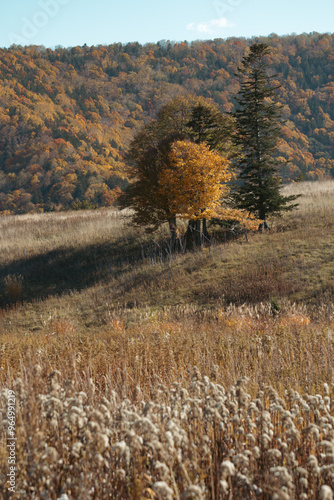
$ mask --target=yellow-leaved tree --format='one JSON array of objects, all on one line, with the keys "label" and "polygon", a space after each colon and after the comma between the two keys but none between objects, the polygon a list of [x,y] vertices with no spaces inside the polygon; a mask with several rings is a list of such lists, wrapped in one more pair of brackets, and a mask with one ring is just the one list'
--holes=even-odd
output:
[{"label": "yellow-leaved tree", "polygon": [[170,212],[183,218],[195,220],[206,218],[216,217],[221,199],[225,197],[229,190],[227,183],[231,180],[232,176],[229,166],[229,161],[218,153],[209,149],[205,143],[197,144],[188,140],[180,140],[173,143],[168,157],[169,161],[165,168],[161,171],[159,182],[159,193],[169,199]]},{"label": "yellow-leaved tree", "polygon": [[138,225],[144,225],[149,229],[157,229],[161,223],[169,222],[172,248],[175,248],[178,233],[176,223],[178,217],[188,219],[188,228],[186,234],[186,248],[192,248],[210,238],[206,226],[206,221],[212,219],[238,220],[249,224],[248,213],[238,210],[233,210],[228,207],[230,189],[229,182],[232,177],[229,160],[225,157],[229,154],[229,140],[231,124],[228,119],[220,114],[219,110],[203,99],[187,97],[177,97],[160,109],[157,119],[147,124],[136,136],[130,146],[127,156],[130,177],[132,181],[119,201],[121,208],[130,208],[133,212],[133,222]]},{"label": "yellow-leaved tree", "polygon": [[224,218],[237,220],[244,223],[250,227],[255,227],[254,219],[250,218],[247,212],[228,208],[227,203],[230,192],[229,182],[232,178],[229,160],[217,152],[210,149],[208,145],[204,143],[197,144],[188,140],[177,140],[171,146],[165,167],[161,169],[159,179],[159,188],[156,194],[166,200],[169,208],[171,236],[172,242],[177,238],[176,223],[176,217],[184,218],[194,222],[187,234],[187,246],[201,245],[202,241],[209,237],[203,231],[201,223],[207,219],[216,218],[220,219]]}]

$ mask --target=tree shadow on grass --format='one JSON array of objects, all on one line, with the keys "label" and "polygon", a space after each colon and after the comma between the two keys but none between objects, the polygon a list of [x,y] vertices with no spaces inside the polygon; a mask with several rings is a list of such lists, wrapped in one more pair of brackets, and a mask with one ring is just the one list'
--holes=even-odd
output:
[{"label": "tree shadow on grass", "polygon": [[[18,260],[7,265],[0,266],[0,308],[5,308],[17,302],[23,303],[43,300],[49,297],[67,294],[71,291],[80,291],[101,283],[121,278],[118,283],[120,289],[114,289],[112,293],[120,299],[139,287],[144,284],[149,288],[159,281],[160,276],[165,274],[169,280],[168,266],[164,270],[159,266],[153,270],[151,265],[168,263],[180,253],[171,251],[170,242],[168,238],[153,241],[149,240],[144,241],[139,238],[126,236],[114,242],[98,243],[76,248],[66,247],[61,248]],[[22,290],[12,295],[5,281],[8,275],[15,282],[15,276],[22,276]],[[148,269],[142,269],[144,264],[148,265]]]},{"label": "tree shadow on grass", "polygon": [[[134,240],[128,240],[120,242],[91,245],[81,248],[63,248],[46,252],[30,258],[25,258],[6,265],[0,266],[0,307],[4,308],[16,301],[27,302],[44,299],[50,296],[58,296],[73,290],[79,291],[92,286],[111,277],[117,277],[141,260],[142,246]],[[19,297],[13,297],[5,281],[6,277],[10,276],[13,282],[18,275],[22,276],[22,290]]]}]

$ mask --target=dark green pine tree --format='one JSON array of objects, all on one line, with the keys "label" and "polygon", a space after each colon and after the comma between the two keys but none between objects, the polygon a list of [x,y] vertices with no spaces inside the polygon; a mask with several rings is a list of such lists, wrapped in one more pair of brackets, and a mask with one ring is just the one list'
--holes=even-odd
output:
[{"label": "dark green pine tree", "polygon": [[281,179],[278,173],[279,165],[275,159],[275,154],[281,130],[281,112],[276,97],[275,90],[280,87],[273,87],[270,82],[273,77],[267,74],[268,64],[265,57],[271,51],[265,43],[254,43],[250,48],[249,54],[242,59],[242,66],[238,68],[237,76],[241,78],[241,88],[236,98],[237,104],[236,109],[233,115],[236,121],[236,131],[234,139],[240,153],[237,158],[238,174],[238,183],[234,196],[238,208],[246,209],[264,222],[266,228],[266,219],[269,214],[281,215],[282,212],[294,209],[298,205],[291,203],[298,197],[294,196],[283,196],[280,191]]}]

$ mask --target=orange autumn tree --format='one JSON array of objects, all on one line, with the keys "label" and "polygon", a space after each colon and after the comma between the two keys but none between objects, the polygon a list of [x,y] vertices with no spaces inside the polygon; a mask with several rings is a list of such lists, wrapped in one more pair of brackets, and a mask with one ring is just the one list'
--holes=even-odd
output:
[{"label": "orange autumn tree", "polygon": [[204,237],[201,222],[211,218],[226,218],[238,220],[246,224],[250,227],[254,227],[254,220],[250,218],[248,213],[228,208],[227,203],[230,192],[229,182],[233,175],[230,169],[230,162],[218,152],[211,150],[206,143],[196,144],[187,139],[175,141],[171,146],[166,165],[160,172],[158,195],[168,203],[170,226],[172,243],[176,240],[177,234],[176,217],[182,218],[194,221],[195,234],[187,237],[194,236],[191,243],[200,246]]},{"label": "orange autumn tree", "polygon": [[217,209],[220,205],[220,200],[229,193],[229,189],[227,183],[232,179],[232,174],[229,168],[230,164],[228,160],[215,151],[210,150],[208,146],[204,143],[198,144],[194,143],[189,140],[179,140],[172,144],[169,156],[169,165],[162,171],[160,176],[161,194],[170,198],[170,211],[177,215],[179,213],[182,218],[197,220],[204,218],[217,217]]},{"label": "orange autumn tree", "polygon": [[228,184],[232,176],[228,159],[229,149],[229,140],[227,118],[221,115],[208,101],[190,96],[179,96],[168,103],[161,109],[156,120],[149,122],[136,136],[127,152],[128,171],[131,183],[119,200],[120,207],[132,209],[132,220],[135,225],[144,225],[148,231],[156,229],[165,222],[169,224],[172,248],[176,246],[178,233],[176,223],[177,217],[188,219],[188,227],[186,235],[186,248],[191,248],[209,239],[206,223],[207,219],[247,220],[247,213],[228,209],[229,188]]}]

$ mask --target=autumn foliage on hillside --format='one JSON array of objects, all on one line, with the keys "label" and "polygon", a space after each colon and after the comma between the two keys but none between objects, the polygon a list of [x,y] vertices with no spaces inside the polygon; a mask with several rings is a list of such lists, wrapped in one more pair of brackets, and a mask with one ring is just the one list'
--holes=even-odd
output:
[{"label": "autumn foliage on hillside", "polygon": [[[177,95],[188,93],[212,99],[223,113],[232,111],[239,84],[235,72],[251,40],[232,38],[204,42],[184,43],[160,42],[143,46],[137,43],[92,47],[59,48],[52,50],[37,46],[0,48],[0,211],[18,213],[113,205],[128,182],[125,171],[124,155],[135,134],[146,123],[156,116],[157,110]],[[261,39],[270,46],[270,66],[275,78],[282,86],[278,91],[278,98],[283,107],[285,122],[278,155],[288,161],[282,169],[281,174],[284,180],[317,179],[332,176],[334,172],[334,85],[333,79],[334,35],[313,33],[309,35],[279,37],[275,35]]]}]

